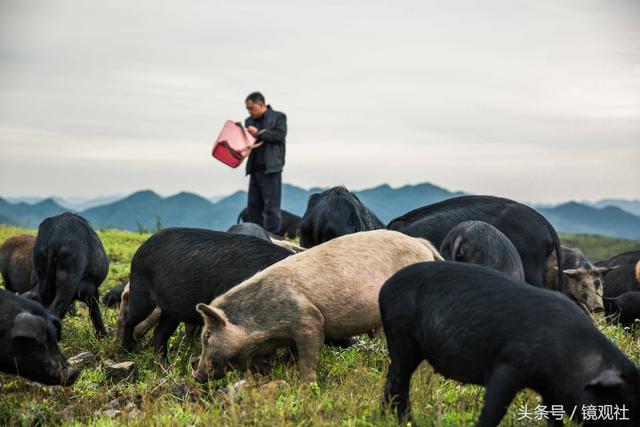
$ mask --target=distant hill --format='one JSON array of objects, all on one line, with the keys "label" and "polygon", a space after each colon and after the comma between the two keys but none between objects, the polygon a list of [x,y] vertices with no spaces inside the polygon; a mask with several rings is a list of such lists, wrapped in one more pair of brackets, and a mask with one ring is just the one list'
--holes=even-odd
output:
[{"label": "distant hill", "polygon": [[215,204],[196,194],[184,192],[165,198],[161,197],[155,193],[147,190],[135,193],[117,202],[102,206],[89,209],[80,213],[96,226],[120,228],[132,230],[145,229],[152,230],[160,226],[173,226],[196,227],[218,229],[225,229],[235,222],[235,218],[246,202],[246,197],[240,197],[238,193],[221,199]]},{"label": "distant hill", "polygon": [[[123,193],[118,195],[113,195],[94,198],[72,197],[67,198],[55,197],[50,197],[50,199],[54,200],[57,204],[66,209],[72,210],[77,212],[88,209],[92,207],[98,206],[114,202],[123,198]],[[24,202],[28,204],[33,204],[49,199],[44,197],[8,197],[4,199],[13,204]]]},{"label": "distant hill", "polygon": [[10,203],[4,199],[0,198],[0,222],[21,226],[27,228],[37,228],[40,223],[47,217],[59,214],[67,210],[50,198],[33,204],[22,202],[14,204]]},{"label": "distant hill", "polygon": [[125,197],[122,193],[118,195],[113,195],[95,198],[55,198],[56,202],[60,205],[68,209],[75,211],[82,211],[90,208],[107,204],[115,202]]},{"label": "distant hill", "polygon": [[632,200],[610,199],[604,199],[594,203],[586,202],[583,204],[594,207],[601,208],[609,206],[617,207],[627,212],[635,215],[640,217],[640,200]]},{"label": "distant hill", "polygon": [[[386,184],[369,189],[354,192],[360,199],[364,203],[375,212],[378,217],[385,223],[398,216],[408,211],[424,205],[465,194],[461,192],[452,192],[428,183],[409,186],[405,186],[395,189]],[[310,195],[324,190],[327,188],[313,188],[308,190],[289,184],[283,184],[282,208],[297,215],[302,216],[305,212]],[[246,204],[247,192],[241,191],[236,194],[244,198]]]},{"label": "distant hill", "polygon": [[422,206],[438,202],[450,198],[464,195],[466,193],[460,192],[452,192],[429,183],[414,185],[409,185],[394,189],[385,184],[374,188],[355,192],[361,201],[365,204],[386,224],[395,218],[409,211]]},{"label": "distant hill", "polygon": [[[86,209],[74,209],[98,228],[111,227],[132,230],[153,230],[158,227],[179,226],[198,227],[225,230],[236,221],[239,212],[246,206],[247,195],[246,191],[238,191],[230,195],[214,198],[215,202],[193,193],[184,192],[168,197],[162,197],[150,190],[137,192],[121,199]],[[631,239],[640,239],[640,217],[617,207],[608,206],[604,207],[589,206],[582,203],[570,202],[555,206],[535,206],[560,232],[594,234]],[[386,184],[354,192],[384,223],[415,208],[466,194],[458,191],[453,192],[429,183],[393,188]],[[34,229],[44,218],[64,212],[66,208],[51,198],[34,203],[12,203],[0,198],[0,222]],[[283,184],[282,208],[298,215],[303,215],[310,195],[324,190],[324,188],[313,188],[308,190],[289,184]]]},{"label": "distant hill", "polygon": [[635,239],[640,239],[640,218],[619,208],[610,206],[598,209],[574,202],[570,202],[551,208],[542,208],[538,209],[553,225],[559,231],[570,233],[584,233]]}]

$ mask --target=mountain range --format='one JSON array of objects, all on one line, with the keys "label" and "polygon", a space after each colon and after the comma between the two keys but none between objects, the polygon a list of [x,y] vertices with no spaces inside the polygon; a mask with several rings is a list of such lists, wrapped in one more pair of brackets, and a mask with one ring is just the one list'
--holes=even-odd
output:
[{"label": "mountain range", "polygon": [[[193,193],[183,192],[165,198],[148,189],[121,198],[114,196],[86,201],[76,200],[75,208],[55,198],[40,200],[19,201],[0,198],[0,222],[30,228],[36,227],[44,218],[69,210],[77,212],[98,228],[111,227],[132,230],[150,230],[170,226],[186,226],[225,230],[236,221],[238,214],[246,205],[247,196],[245,191],[239,191],[227,196],[208,199]],[[567,202],[556,206],[532,205],[541,213],[561,232],[597,234],[640,240],[640,201],[611,200],[592,203]],[[384,223],[415,208],[465,194],[461,192],[453,192],[429,183],[393,188],[386,184],[354,192]],[[282,208],[299,215],[304,213],[309,196],[324,189],[312,188],[308,190],[289,184],[283,184]]]}]

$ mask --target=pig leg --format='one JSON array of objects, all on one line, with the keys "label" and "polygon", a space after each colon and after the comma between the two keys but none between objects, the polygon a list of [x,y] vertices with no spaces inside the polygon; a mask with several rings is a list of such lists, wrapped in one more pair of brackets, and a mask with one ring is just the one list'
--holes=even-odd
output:
[{"label": "pig leg", "polygon": [[325,344],[329,346],[334,347],[345,349],[346,349],[352,346],[357,342],[357,338],[355,337],[349,337],[351,338],[341,339],[329,339],[325,340]]},{"label": "pig leg", "polygon": [[90,299],[89,311],[93,326],[98,336],[105,336],[107,333],[102,319],[101,312],[99,306],[99,293],[97,287],[94,291],[94,295]]},{"label": "pig leg", "polygon": [[384,334],[383,328],[381,327],[374,329],[367,333],[367,335],[370,339],[374,339],[374,338],[383,336]]},{"label": "pig leg", "polygon": [[74,299],[79,288],[79,283],[75,278],[80,276],[80,273],[63,270],[58,270],[56,273],[55,286],[55,297],[52,302],[48,307],[50,312],[60,319],[63,318]]},{"label": "pig leg", "polygon": [[78,298],[88,306],[91,319],[95,330],[98,336],[103,336],[107,334],[102,319],[99,306],[99,295],[98,288],[94,284],[84,281],[80,285],[78,294]]},{"label": "pig leg", "polygon": [[133,334],[135,340],[140,341],[153,327],[157,325],[160,319],[161,313],[161,309],[157,307],[153,309],[150,315],[136,326],[135,326]]},{"label": "pig leg", "polygon": [[299,312],[300,320],[293,338],[295,342],[299,358],[301,369],[301,376],[304,381],[311,382],[316,381],[317,376],[316,369],[319,358],[321,348],[324,341],[324,318],[320,311],[309,302],[304,302]]},{"label": "pig leg", "polygon": [[262,375],[269,375],[275,363],[275,355],[271,354],[259,354],[253,356],[250,361],[250,365],[249,368],[258,373]]},{"label": "pig leg", "polygon": [[198,334],[200,331],[200,326],[195,324],[191,324],[185,323],[185,334],[186,342],[191,344],[196,342],[198,339]]},{"label": "pig leg", "polygon": [[515,397],[518,391],[522,389],[517,370],[506,364],[497,364],[486,383],[486,389],[484,397],[485,402],[477,426],[480,427],[497,426],[505,414],[510,404]]},{"label": "pig leg", "polygon": [[154,331],[154,345],[156,353],[160,356],[161,361],[165,364],[168,360],[167,355],[167,341],[175,331],[179,325],[180,321],[167,315],[165,311],[162,311],[159,322]]},{"label": "pig leg", "polygon": [[409,388],[412,375],[423,359],[422,353],[417,343],[413,340],[401,333],[399,334],[387,335],[387,342],[391,360],[383,393],[383,404],[388,405],[393,409],[399,419],[406,418],[409,422],[411,418],[410,409]]},{"label": "pig leg", "polygon": [[[146,319],[155,310],[155,303],[152,301],[148,291],[149,287],[148,283],[142,278],[132,279],[128,296],[128,306],[126,306],[126,313],[123,320],[122,335],[120,345],[129,351],[133,347],[134,339],[134,328]],[[126,305],[123,300],[123,307]]]}]

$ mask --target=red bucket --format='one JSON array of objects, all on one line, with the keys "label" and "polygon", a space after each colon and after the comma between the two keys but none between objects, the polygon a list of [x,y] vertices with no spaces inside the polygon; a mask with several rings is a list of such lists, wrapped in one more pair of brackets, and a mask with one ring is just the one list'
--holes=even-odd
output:
[{"label": "red bucket", "polygon": [[212,152],[212,156],[222,162],[233,168],[237,168],[250,153],[250,148],[256,144],[255,138],[250,134],[240,124],[229,120],[225,122],[224,126],[214,145]]}]

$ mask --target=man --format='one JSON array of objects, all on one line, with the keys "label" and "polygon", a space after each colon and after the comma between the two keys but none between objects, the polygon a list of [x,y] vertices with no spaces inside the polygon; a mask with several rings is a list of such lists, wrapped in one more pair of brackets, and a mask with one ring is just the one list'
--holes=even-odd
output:
[{"label": "man", "polygon": [[262,226],[271,233],[278,234],[281,220],[281,181],[282,171],[285,161],[285,139],[287,131],[286,115],[272,109],[270,105],[266,105],[264,96],[259,92],[253,92],[246,98],[245,104],[250,116],[245,121],[245,126],[248,132],[254,136],[261,145],[252,150],[246,165],[246,174],[250,176],[250,180],[248,196],[248,211],[249,221]]}]

